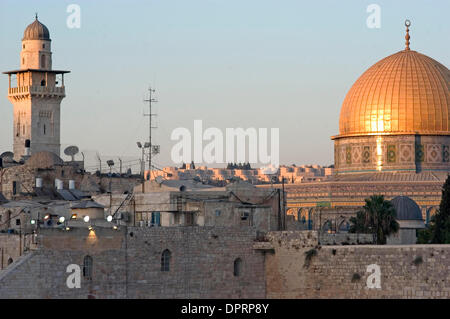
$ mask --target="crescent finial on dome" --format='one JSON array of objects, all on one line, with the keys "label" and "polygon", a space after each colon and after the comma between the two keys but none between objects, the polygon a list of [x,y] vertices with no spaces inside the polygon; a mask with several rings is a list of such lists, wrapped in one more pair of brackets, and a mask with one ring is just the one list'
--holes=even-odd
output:
[{"label": "crescent finial on dome", "polygon": [[409,44],[410,46],[410,42],[409,27],[411,24],[410,20],[406,19],[408,20],[405,20],[406,31],[405,40],[406,40],[405,45],[406,45],[405,47],[405,51],[409,51],[410,49]]}]

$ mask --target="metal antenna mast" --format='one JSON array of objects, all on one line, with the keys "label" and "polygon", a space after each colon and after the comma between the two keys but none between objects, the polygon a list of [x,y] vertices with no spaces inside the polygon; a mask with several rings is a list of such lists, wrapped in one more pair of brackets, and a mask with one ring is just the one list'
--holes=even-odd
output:
[{"label": "metal antenna mast", "polygon": [[149,86],[148,92],[149,90],[149,95],[148,99],[145,99],[144,102],[148,102],[149,104],[149,113],[147,114],[144,113],[144,116],[149,116],[149,143],[148,145],[149,149],[148,160],[149,174],[147,179],[149,180],[151,179],[152,167],[152,155],[155,155],[159,153],[160,147],[159,145],[153,145],[152,142],[152,129],[157,127],[153,127],[152,124],[152,117],[157,115],[153,113],[152,112],[152,103],[154,103],[159,102],[152,96],[155,91],[155,90],[150,87]]}]

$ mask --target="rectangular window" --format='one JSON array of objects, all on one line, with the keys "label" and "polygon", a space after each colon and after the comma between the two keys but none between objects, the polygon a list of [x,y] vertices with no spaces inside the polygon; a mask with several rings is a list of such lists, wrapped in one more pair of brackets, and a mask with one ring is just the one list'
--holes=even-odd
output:
[{"label": "rectangular window", "polygon": [[16,225],[19,226],[21,225],[21,220],[20,219],[16,219]]}]

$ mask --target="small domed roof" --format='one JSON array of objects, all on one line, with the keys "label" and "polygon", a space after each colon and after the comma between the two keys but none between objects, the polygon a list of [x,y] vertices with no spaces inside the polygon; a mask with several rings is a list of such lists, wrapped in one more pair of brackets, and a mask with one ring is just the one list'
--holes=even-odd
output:
[{"label": "small domed roof", "polygon": [[417,203],[409,197],[405,196],[397,196],[391,200],[391,204],[392,203],[396,210],[397,216],[396,220],[423,220],[421,210]]},{"label": "small domed roof", "polygon": [[55,166],[56,165],[62,165],[65,163],[64,162],[60,157],[55,154],[51,152],[46,151],[43,151],[35,153],[27,160],[26,165],[27,165],[33,168],[50,168]]},{"label": "small domed roof", "polygon": [[24,35],[22,40],[50,40],[50,37],[48,28],[38,20],[37,15],[36,18],[34,22],[27,26],[27,27],[24,32]]}]

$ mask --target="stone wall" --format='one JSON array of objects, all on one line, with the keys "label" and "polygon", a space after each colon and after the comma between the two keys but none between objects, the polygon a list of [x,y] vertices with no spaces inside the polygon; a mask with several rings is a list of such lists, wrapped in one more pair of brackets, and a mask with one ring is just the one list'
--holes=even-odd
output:
[{"label": "stone wall", "polygon": [[[8,259],[14,261],[21,255],[23,247],[21,241],[22,241],[19,235],[11,234],[0,233],[0,271],[8,266]],[[22,238],[23,240],[23,235]]]},{"label": "stone wall", "polygon": [[[252,227],[161,227],[157,228],[123,227],[118,230],[99,228],[93,233],[81,228],[65,231],[54,229],[42,229],[38,237],[39,248],[23,255],[0,273],[0,297],[5,298],[266,298],[450,298],[450,245],[425,245],[379,246],[371,245],[319,246],[317,231],[296,231],[268,232],[264,238]],[[81,266],[86,255],[91,256],[93,261],[93,274],[91,280],[81,277],[81,288],[69,289],[66,285],[67,276],[66,269],[69,264],[77,264]],[[367,281],[371,273],[366,268],[374,263],[380,267],[381,288],[368,288]],[[161,271],[161,255],[166,248],[171,254],[170,271]],[[234,261],[238,258],[242,260],[240,276],[234,276]]]},{"label": "stone wall", "polygon": [[[450,298],[450,245],[440,245],[378,246],[374,245],[354,246],[317,246],[317,232],[274,232],[268,234],[267,238],[270,243],[271,252],[266,252],[266,268],[267,288],[266,297],[271,298]],[[381,288],[367,288],[367,277],[372,274],[367,271],[367,266],[375,264],[380,267]]]},{"label": "stone wall", "polygon": [[319,237],[319,241],[320,245],[353,245],[370,244],[374,244],[374,236],[371,234],[344,233],[320,233]]},{"label": "stone wall", "polygon": [[[264,255],[253,249],[252,244],[256,237],[256,229],[247,227],[224,228],[214,227],[185,227],[155,228],[124,227],[117,231],[99,228],[92,232],[85,229],[74,229],[68,232],[55,229],[41,230],[38,238],[39,248],[21,258],[0,273],[0,298],[261,298],[265,297],[264,264]],[[82,277],[81,288],[69,289],[66,284],[67,275],[66,269],[69,264],[83,265],[83,260],[86,255],[91,256],[93,261],[93,273],[91,281]],[[167,248],[171,253],[170,271],[166,272],[161,271],[161,254]],[[238,258],[242,259],[242,271],[240,276],[234,276],[234,261]]]}]

